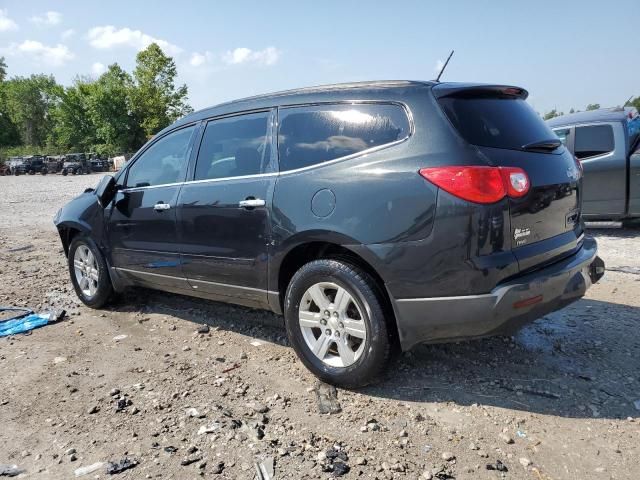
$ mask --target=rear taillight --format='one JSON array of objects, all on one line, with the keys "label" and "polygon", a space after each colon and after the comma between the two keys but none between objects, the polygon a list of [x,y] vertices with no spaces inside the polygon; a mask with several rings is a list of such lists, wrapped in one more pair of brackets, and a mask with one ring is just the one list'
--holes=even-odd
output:
[{"label": "rear taillight", "polygon": [[525,171],[516,167],[463,166],[448,166],[443,167],[424,168],[419,171],[420,175],[440,188],[455,196],[471,202],[487,204],[498,202],[506,196],[517,198],[526,195],[530,187],[530,181]]}]

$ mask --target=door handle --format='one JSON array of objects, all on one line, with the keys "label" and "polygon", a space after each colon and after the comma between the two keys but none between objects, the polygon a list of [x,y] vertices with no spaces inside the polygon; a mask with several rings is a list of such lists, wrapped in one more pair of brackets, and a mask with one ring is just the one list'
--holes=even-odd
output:
[{"label": "door handle", "polygon": [[249,208],[260,207],[265,206],[266,203],[265,200],[252,198],[248,198],[239,202],[239,206],[245,208]]},{"label": "door handle", "polygon": [[168,210],[171,208],[170,204],[162,202],[161,202],[154,204],[154,210],[159,212],[163,211]]}]

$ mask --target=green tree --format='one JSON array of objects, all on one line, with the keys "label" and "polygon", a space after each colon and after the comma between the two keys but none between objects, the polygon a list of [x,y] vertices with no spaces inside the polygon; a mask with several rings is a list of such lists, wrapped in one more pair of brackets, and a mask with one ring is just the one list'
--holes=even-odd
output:
[{"label": "green tree", "polygon": [[545,120],[547,120],[560,116],[565,114],[562,112],[557,112],[557,110],[556,109],[552,109],[552,110],[544,114],[543,119]]},{"label": "green tree", "polygon": [[7,65],[4,57],[0,57],[0,83],[4,81],[6,77],[7,71]]},{"label": "green tree", "polygon": [[89,116],[89,102],[95,88],[91,79],[77,77],[74,81],[73,85],[61,91],[59,95],[59,101],[51,111],[52,126],[48,138],[48,143],[61,151],[87,151],[95,142],[95,128]]},{"label": "green tree", "polygon": [[592,104],[588,104],[586,107],[586,111],[590,111],[597,110],[601,108],[600,104],[596,103]]},{"label": "green tree", "polygon": [[117,64],[109,65],[108,70],[93,84],[94,88],[88,102],[88,112],[95,129],[97,143],[94,149],[101,153],[115,153],[133,151],[140,147],[145,140],[144,133],[133,111],[132,104],[133,100],[134,86],[131,76]]},{"label": "green tree", "polygon": [[20,136],[17,127],[10,118],[7,107],[6,84],[5,80],[7,71],[7,65],[4,60],[4,57],[0,57],[0,148],[18,145],[20,142]]},{"label": "green tree", "polygon": [[192,111],[187,102],[188,89],[186,85],[176,87],[175,82],[177,72],[175,63],[171,57],[165,55],[157,44],[153,43],[137,54],[134,75],[135,84],[132,96],[134,113],[141,122],[141,126],[146,136],[150,137],[179,118]]},{"label": "green tree", "polygon": [[28,145],[41,146],[45,144],[51,124],[50,110],[54,107],[59,98],[63,88],[57,84],[52,76],[40,75],[33,75],[27,78],[23,77],[16,77],[4,82],[3,86],[6,97],[6,110],[9,117],[19,130],[22,143]]}]

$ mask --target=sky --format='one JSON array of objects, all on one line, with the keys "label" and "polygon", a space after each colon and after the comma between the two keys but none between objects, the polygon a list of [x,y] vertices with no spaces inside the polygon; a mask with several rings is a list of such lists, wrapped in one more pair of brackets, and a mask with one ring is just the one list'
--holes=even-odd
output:
[{"label": "sky", "polygon": [[537,111],[584,109],[589,102],[607,106],[621,105],[629,96],[640,96],[640,41],[636,40],[638,0],[581,0],[520,2],[504,0],[359,2],[350,0],[294,1],[153,1],[28,1],[0,0],[0,55],[5,57],[10,76],[49,73],[66,86],[78,75],[98,77],[114,61],[131,72],[137,52],[155,40],[176,62],[180,83],[188,84],[190,104],[197,109],[237,98],[296,87],[351,81],[391,79],[432,80],[452,48],[456,51],[441,80],[521,85],[530,92],[529,101]]}]

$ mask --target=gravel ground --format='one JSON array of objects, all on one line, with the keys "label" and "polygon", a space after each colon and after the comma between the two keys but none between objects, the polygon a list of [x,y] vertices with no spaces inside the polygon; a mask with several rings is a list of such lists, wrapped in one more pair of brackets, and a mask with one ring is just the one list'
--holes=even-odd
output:
[{"label": "gravel ground", "polygon": [[35,308],[64,307],[71,313],[66,320],[34,331],[29,335],[0,339],[0,464],[17,464],[28,478],[69,479],[77,469],[96,466],[85,478],[108,478],[106,462],[127,458],[134,463],[117,477],[174,479],[206,477],[236,479],[275,478],[486,479],[640,479],[640,403],[640,338],[637,331],[640,324],[640,232],[603,227],[588,232],[597,237],[608,272],[582,301],[532,324],[514,337],[420,347],[397,358],[380,384],[357,391],[331,391],[306,371],[288,345],[278,317],[264,312],[145,290],[130,291],[108,309],[95,311],[80,305],[72,291],[64,256],[51,219],[62,204],[99,180],[99,175],[0,178],[0,304]]}]

